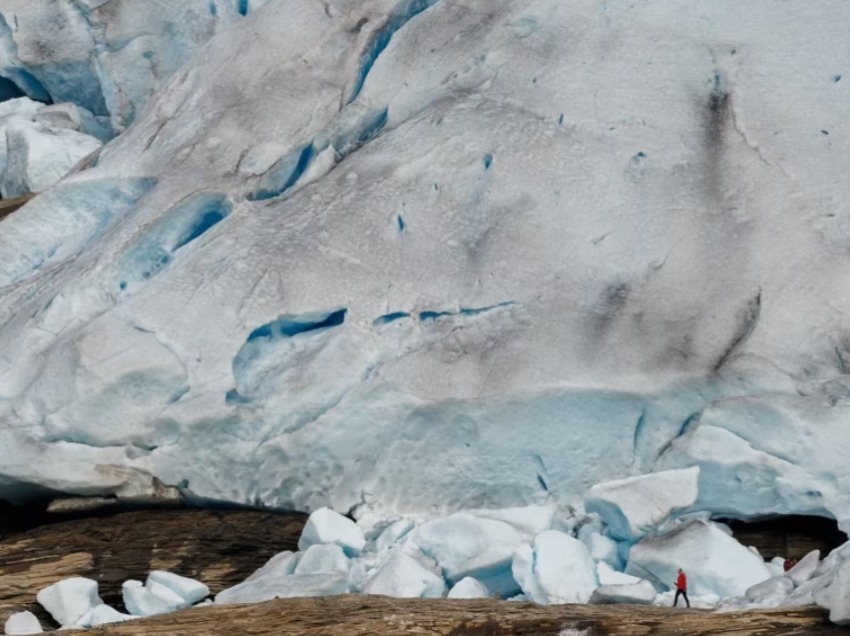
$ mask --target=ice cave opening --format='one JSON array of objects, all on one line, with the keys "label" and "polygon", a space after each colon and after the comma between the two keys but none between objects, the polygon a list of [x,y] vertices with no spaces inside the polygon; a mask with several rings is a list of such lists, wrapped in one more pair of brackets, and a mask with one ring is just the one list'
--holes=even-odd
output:
[{"label": "ice cave opening", "polygon": [[848,536],[838,528],[837,521],[826,517],[799,515],[779,515],[751,520],[717,519],[730,527],[735,538],[743,545],[755,547],[766,561],[776,557],[800,559],[813,550],[820,550],[822,557],[849,540]]}]

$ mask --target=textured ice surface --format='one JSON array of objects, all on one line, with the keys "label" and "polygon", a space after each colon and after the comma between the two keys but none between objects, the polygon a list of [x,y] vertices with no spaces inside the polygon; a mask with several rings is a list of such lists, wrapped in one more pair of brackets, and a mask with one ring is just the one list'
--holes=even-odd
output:
[{"label": "textured ice surface", "polygon": [[683,569],[688,578],[688,591],[695,596],[715,594],[721,597],[742,596],[747,589],[770,578],[770,574],[763,561],[734,539],[712,525],[701,521],[693,521],[682,524],[668,534],[647,537],[632,547],[626,573],[650,580],[660,591],[674,588],[678,569]]},{"label": "textured ice surface", "polygon": [[423,565],[420,561],[396,549],[365,583],[363,587],[363,594],[376,594],[407,598],[440,598],[444,596],[446,591],[446,584],[441,576]]},{"label": "textured ice surface", "polygon": [[524,544],[515,552],[512,565],[513,576],[521,586],[523,593],[535,602],[543,604],[584,603],[589,601],[593,592],[599,585],[596,572],[596,567],[584,544],[572,537],[556,530],[549,530],[536,535],[533,545]]},{"label": "textured ice surface", "polygon": [[107,605],[102,604],[93,608],[88,612],[77,622],[76,626],[85,628],[96,627],[100,625],[127,621],[138,617],[121,613]]},{"label": "textured ice surface", "polygon": [[183,597],[164,585],[155,581],[149,581],[145,584],[135,580],[125,581],[122,587],[123,599],[126,608],[133,615],[139,617],[146,617],[173,612],[188,606],[188,604]]},{"label": "textured ice surface", "polygon": [[342,548],[334,544],[326,545],[312,545],[303,553],[294,571],[295,575],[312,574],[339,573],[348,574],[350,565],[349,560]]},{"label": "textured ice surface", "polygon": [[310,511],[325,506],[352,515],[443,512],[549,503],[576,505],[592,484],[699,465],[699,498],[691,507],[739,517],[794,513],[831,515],[850,528],[846,452],[848,395],[847,191],[850,82],[834,80],[850,51],[844,31],[850,8],[843,0],[783,2],[781,10],[760,2],[665,0],[605,5],[557,0],[403,3],[380,0],[294,0],[286,6],[198,2],[88,2],[6,0],[0,38],[0,72],[38,99],[69,100],[128,129],[84,169],[2,222],[0,247],[0,495],[26,499],[45,487],[75,494],[110,494],[154,476],[192,497]]},{"label": "textured ice surface", "polygon": [[665,471],[638,477],[594,485],[585,497],[585,511],[598,513],[606,523],[611,534],[619,540],[635,542],[648,533],[657,529],[676,512],[687,508],[695,503],[699,495],[698,482],[700,470],[698,466],[689,469]]},{"label": "textured ice surface", "polygon": [[459,513],[424,523],[406,535],[405,539],[420,548],[424,554],[436,561],[449,584],[453,585],[469,575],[476,578],[492,592],[499,592],[506,596],[519,590],[518,582],[514,580],[511,572],[514,551],[521,545],[530,541],[539,533],[551,528],[553,519],[551,510],[540,507],[531,507],[526,509],[515,509],[502,511]]},{"label": "textured ice surface", "polygon": [[72,577],[61,581],[39,591],[37,595],[37,600],[61,626],[75,626],[79,620],[93,608],[103,603],[98,594],[98,583],[93,580],[80,577]]},{"label": "textured ice surface", "polygon": [[39,634],[43,632],[42,628],[38,619],[35,615],[28,611],[14,613],[7,619],[4,629],[5,634],[9,636],[20,636],[32,634]]},{"label": "textured ice surface", "polygon": [[346,573],[336,572],[335,573],[269,576],[259,578],[233,587],[219,593],[216,597],[215,604],[230,604],[257,603],[278,598],[333,596],[349,593],[348,577]]},{"label": "textured ice surface", "polygon": [[304,551],[315,545],[332,544],[339,546],[347,555],[352,556],[358,554],[365,545],[365,539],[362,530],[351,520],[327,508],[322,508],[312,513],[307,522],[298,543],[299,550]]}]

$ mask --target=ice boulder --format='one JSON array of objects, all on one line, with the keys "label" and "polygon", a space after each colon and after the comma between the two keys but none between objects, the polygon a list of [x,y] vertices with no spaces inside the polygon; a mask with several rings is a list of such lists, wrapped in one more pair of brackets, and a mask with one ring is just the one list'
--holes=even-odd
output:
[{"label": "ice boulder", "polygon": [[533,545],[525,544],[515,551],[512,564],[513,575],[524,593],[535,602],[542,604],[587,603],[594,590],[599,586],[594,562],[584,544],[577,539],[556,530],[549,530],[536,535]]},{"label": "ice boulder", "polygon": [[13,198],[31,193],[40,193],[57,183],[81,160],[103,145],[98,139],[73,130],[61,128],[49,128],[21,119],[13,119],[6,127],[6,165],[0,183],[0,192],[3,198]]},{"label": "ice boulder", "polygon": [[194,579],[177,575],[166,571],[154,571],[149,574],[146,585],[150,586],[154,583],[160,584],[180,596],[185,602],[186,606],[196,604],[211,594],[208,586]]},{"label": "ice boulder", "polygon": [[323,545],[312,545],[303,553],[294,571],[295,575],[308,574],[319,574],[340,572],[348,574],[350,563],[342,548],[335,544],[325,544]]},{"label": "ice boulder", "polygon": [[776,576],[781,575],[785,572],[784,565],[785,559],[782,557],[775,557],[770,561],[765,563],[766,566],[771,573]]},{"label": "ice boulder", "polygon": [[634,542],[659,527],[677,512],[687,508],[695,503],[699,494],[698,485],[700,470],[697,466],[691,468],[665,471],[598,484],[592,487],[585,496],[585,510],[590,513],[598,513],[606,523],[612,536],[619,540]]},{"label": "ice boulder", "polygon": [[378,551],[386,549],[396,544],[415,527],[414,521],[409,518],[404,518],[395,521],[381,532],[376,541],[375,546]]},{"label": "ice boulder", "polygon": [[600,561],[596,566],[598,581],[601,586],[610,585],[629,585],[638,583],[643,579],[617,571],[610,567],[607,563]]},{"label": "ice boulder", "polygon": [[820,606],[830,611],[829,617],[832,622],[839,625],[850,625],[850,560],[845,560],[831,573],[824,575],[827,580],[828,584],[812,593],[814,601]]},{"label": "ice boulder", "polygon": [[794,589],[794,583],[792,579],[785,575],[774,576],[760,583],[753,585],[745,591],[745,595],[751,602],[758,602],[764,600],[766,597],[780,595],[784,597],[791,593]]},{"label": "ice boulder", "polygon": [[38,619],[35,615],[28,611],[26,612],[20,612],[12,614],[7,620],[5,624],[5,634],[9,636],[20,636],[32,634],[39,634],[43,632],[42,628]]},{"label": "ice boulder", "polygon": [[552,513],[545,508],[531,507],[527,509],[517,509],[469,513],[457,513],[444,518],[423,523],[404,538],[419,547],[425,555],[435,560],[442,569],[443,575],[451,585],[470,575],[484,584],[488,590],[508,596],[520,590],[511,573],[513,554],[520,545],[531,541],[536,534],[551,527]]},{"label": "ice boulder", "polygon": [[122,587],[123,598],[125,606],[132,615],[139,617],[146,617],[173,612],[186,607],[187,603],[181,596],[167,587],[155,581],[151,581],[146,585],[134,580],[129,580],[124,583]]},{"label": "ice boulder", "polygon": [[284,551],[274,556],[264,565],[247,578],[243,583],[249,582],[261,579],[265,579],[286,576],[293,574],[303,554],[299,552]]},{"label": "ice boulder", "polygon": [[465,577],[451,588],[448,594],[448,598],[485,598],[489,597],[489,593],[486,587],[479,581],[471,577]]},{"label": "ice boulder", "polygon": [[37,595],[37,600],[61,626],[74,626],[88,612],[96,606],[104,604],[98,594],[98,583],[90,579],[79,577],[73,577],[61,581],[39,591]]},{"label": "ice boulder", "polygon": [[671,589],[675,584],[678,569],[683,569],[687,576],[689,593],[695,596],[713,594],[723,597],[742,596],[749,588],[770,578],[771,574],[762,560],[731,537],[709,523],[701,521],[692,521],[678,526],[667,534],[647,537],[632,547],[626,573],[649,580],[659,589]]},{"label": "ice boulder", "polygon": [[619,553],[619,547],[616,541],[598,532],[579,532],[579,538],[586,546],[594,561],[606,563],[614,569],[619,570],[623,570],[623,561]]},{"label": "ice boulder", "polygon": [[794,585],[798,586],[811,578],[818,567],[820,555],[820,550],[814,550],[808,554],[789,570],[784,574],[793,581]]},{"label": "ice boulder", "polygon": [[121,613],[107,605],[102,604],[95,607],[85,614],[76,624],[77,627],[88,628],[106,624],[116,623],[134,619],[139,617]]},{"label": "ice boulder", "polygon": [[347,556],[357,556],[365,545],[365,539],[362,530],[351,520],[325,507],[312,513],[309,518],[300,537],[298,547],[300,551],[306,551],[310,546],[322,544],[335,544],[341,547]]},{"label": "ice boulder", "polygon": [[363,592],[367,594],[383,595],[406,598],[440,598],[445,595],[446,587],[444,580],[437,574],[428,568],[420,561],[397,549],[392,553],[366,582],[363,587]]},{"label": "ice boulder", "polygon": [[658,594],[655,588],[649,581],[641,580],[637,583],[621,585],[604,585],[594,590],[589,601],[590,604],[652,604]]}]

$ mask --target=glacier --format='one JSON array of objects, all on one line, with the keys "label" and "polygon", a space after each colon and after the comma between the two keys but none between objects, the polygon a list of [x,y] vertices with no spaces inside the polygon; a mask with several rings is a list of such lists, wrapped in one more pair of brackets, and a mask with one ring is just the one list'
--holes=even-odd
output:
[{"label": "glacier", "polygon": [[175,3],[5,0],[0,23],[0,74],[33,100],[70,103],[89,112],[108,142],[0,226],[0,495],[21,502],[55,493],[145,498],[164,485],[178,488],[189,501],[312,511],[325,507],[366,520],[413,512],[431,517],[474,508],[582,507],[584,494],[598,483],[698,467],[697,498],[674,511],[745,519],[774,514],[821,514],[850,529],[845,453],[850,347],[846,317],[848,109],[847,3],[789,0],[775,11],[760,3],[649,0],[634,6],[587,0],[404,0]]}]

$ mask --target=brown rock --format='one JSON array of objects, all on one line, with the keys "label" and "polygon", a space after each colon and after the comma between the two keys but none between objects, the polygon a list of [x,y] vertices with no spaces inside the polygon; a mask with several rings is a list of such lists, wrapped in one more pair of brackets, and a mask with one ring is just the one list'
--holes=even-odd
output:
[{"label": "brown rock", "polygon": [[0,200],[0,220],[13,213],[32,199],[36,195],[30,194],[32,195],[26,195],[18,198],[5,200]]},{"label": "brown rock", "polygon": [[128,579],[145,579],[151,570],[162,569],[203,581],[215,593],[242,581],[274,555],[285,550],[295,550],[306,519],[305,515],[283,515],[260,512],[231,512],[192,510],[133,511],[105,518],[93,518],[46,525],[0,542],[0,604],[35,610],[35,595],[40,589],[70,576],[83,576],[99,581],[101,597],[109,604],[121,608],[121,584]]},{"label": "brown rock", "polygon": [[398,636],[414,634],[434,636],[580,636],[704,636],[724,634],[739,636],[771,636],[833,634],[849,633],[827,624],[826,612],[816,608],[793,608],[781,610],[718,614],[706,611],[623,605],[593,606],[570,605],[548,606],[494,600],[441,600],[397,599],[375,596],[346,596],[340,597],[278,600],[256,605],[201,607],[173,614],[93,629],[92,634],[115,636],[157,635],[181,636]]}]

